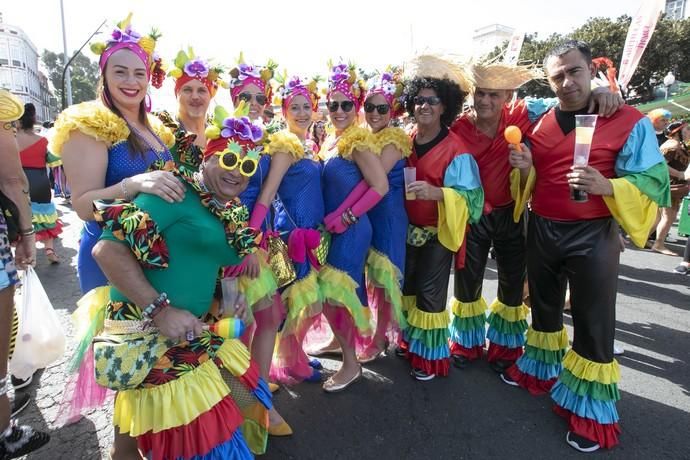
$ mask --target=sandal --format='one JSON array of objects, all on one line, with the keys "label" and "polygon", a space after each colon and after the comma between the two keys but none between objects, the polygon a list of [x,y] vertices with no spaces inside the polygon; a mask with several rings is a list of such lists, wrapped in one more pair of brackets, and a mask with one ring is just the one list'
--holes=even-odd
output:
[{"label": "sandal", "polygon": [[46,248],[45,251],[46,256],[48,260],[49,260],[51,264],[59,264],[60,260],[54,249],[50,248]]}]

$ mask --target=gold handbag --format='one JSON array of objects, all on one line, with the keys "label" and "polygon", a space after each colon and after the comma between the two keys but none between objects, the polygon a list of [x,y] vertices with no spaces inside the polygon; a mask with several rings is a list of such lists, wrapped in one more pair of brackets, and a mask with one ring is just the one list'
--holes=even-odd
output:
[{"label": "gold handbag", "polygon": [[278,236],[268,236],[268,263],[276,279],[278,287],[281,288],[293,282],[296,278],[296,271],[288,252],[288,248],[285,242]]}]

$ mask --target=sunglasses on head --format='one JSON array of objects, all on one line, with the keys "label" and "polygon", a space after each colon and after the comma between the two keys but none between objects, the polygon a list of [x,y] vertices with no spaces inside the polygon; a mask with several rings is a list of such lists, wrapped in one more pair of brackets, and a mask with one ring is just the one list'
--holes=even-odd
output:
[{"label": "sunglasses on head", "polygon": [[364,105],[364,109],[366,113],[372,113],[375,109],[380,115],[384,115],[388,113],[390,109],[390,107],[388,104],[384,104],[376,105],[372,103],[365,103]]},{"label": "sunglasses on head", "polygon": [[333,113],[337,111],[339,107],[342,108],[343,112],[349,113],[354,107],[354,101],[345,100],[343,101],[329,101],[328,106],[329,111]]},{"label": "sunglasses on head", "polygon": [[215,153],[219,156],[219,163],[222,168],[228,170],[233,170],[239,167],[239,172],[246,177],[251,177],[256,172],[258,165],[257,159],[247,157],[241,158],[239,154],[228,150]]},{"label": "sunglasses on head", "polygon": [[426,103],[433,106],[441,103],[441,98],[437,96],[415,96],[414,101],[415,105],[419,105],[420,106],[425,104]]},{"label": "sunglasses on head", "polygon": [[256,100],[256,102],[260,105],[265,105],[267,101],[267,97],[263,94],[253,94],[244,92],[239,94],[238,98],[239,100],[244,101],[248,103],[252,100],[252,98]]}]

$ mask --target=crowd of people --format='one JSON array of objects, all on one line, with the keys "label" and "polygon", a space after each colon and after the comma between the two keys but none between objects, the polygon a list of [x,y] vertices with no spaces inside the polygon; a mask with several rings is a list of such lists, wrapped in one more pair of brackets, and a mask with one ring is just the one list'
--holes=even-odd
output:
[{"label": "crowd of people", "polygon": [[[19,269],[35,263],[34,233],[56,237],[61,225],[48,205],[46,166],[59,159],[69,182],[74,210],[85,223],[80,241],[77,270],[84,298],[78,303],[78,341],[63,402],[63,420],[75,420],[84,410],[102,405],[115,391],[113,459],[249,458],[267,452],[269,436],[290,436],[293,430],[271,401],[278,383],[321,382],[324,392],[342,392],[362,377],[362,364],[375,360],[391,347],[408,363],[413,378],[427,382],[485,357],[507,385],[525,388],[532,394],[551,393],[556,411],[566,419],[567,444],[584,453],[618,444],[618,365],[614,358],[615,307],[621,230],[642,248],[661,208],[658,239],[677,203],[668,175],[687,181],[690,170],[664,160],[651,121],[608,88],[592,89],[593,61],[587,44],[569,40],[544,55],[544,72],[556,98],[515,100],[515,91],[542,74],[534,68],[496,63],[464,65],[431,54],[418,56],[401,71],[391,67],[366,83],[351,64],[337,63],[329,68],[326,103],[331,123],[314,122],[321,94],[317,82],[302,75],[280,76],[273,61],[259,67],[241,59],[228,75],[189,49],[178,52],[169,71],[178,105],[172,112],[148,113],[147,86],[161,84],[164,73],[154,52],[157,35],[141,35],[132,28],[131,16],[118,24],[108,42],[95,44],[101,73],[97,100],[69,107],[57,119],[50,145],[31,136],[34,113],[25,108],[17,136],[26,177],[22,172],[8,122],[20,118],[21,107],[2,116],[5,165],[0,176],[3,193],[17,205],[19,241],[15,256]],[[47,442],[47,435],[9,421],[6,370],[9,329],[0,333],[0,458],[14,458]],[[2,263],[2,325],[10,324],[12,288],[17,282],[4,221],[0,215]],[[588,164],[573,166],[577,115],[599,114]],[[495,252],[499,280],[496,300],[487,304],[481,289],[491,247]],[[342,356],[342,367],[325,380],[317,356],[328,353]],[[575,336],[571,345],[562,320],[568,283]],[[669,125],[670,150],[684,147],[688,126]],[[219,90],[229,90],[234,108],[208,107]],[[265,111],[275,102],[285,123],[264,123]],[[414,120],[409,131],[396,126],[405,112]],[[315,330],[331,330],[333,340],[316,342]],[[517,128],[523,141],[505,140],[504,131]],[[455,269],[453,298],[446,302],[451,269]],[[524,303],[523,284],[529,284],[530,307]],[[572,192],[585,192],[589,199],[574,201]],[[45,238],[46,255],[56,254]],[[25,178],[29,176],[32,213]]]}]

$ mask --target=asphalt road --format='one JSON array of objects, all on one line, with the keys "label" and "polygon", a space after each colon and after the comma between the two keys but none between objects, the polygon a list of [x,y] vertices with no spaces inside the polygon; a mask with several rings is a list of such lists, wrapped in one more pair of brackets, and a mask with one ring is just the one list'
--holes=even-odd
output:
[{"label": "asphalt road", "polygon": [[[553,413],[549,396],[534,398],[526,392],[503,384],[485,362],[479,362],[464,370],[452,369],[449,378],[418,382],[411,378],[405,362],[391,355],[366,366],[363,380],[341,394],[325,394],[317,384],[306,383],[290,388],[283,387],[276,395],[275,403],[296,433],[291,438],[271,439],[266,459],[391,459],[582,458],[579,454],[565,444],[565,422]],[[622,398],[618,405],[623,433],[618,448],[593,454],[595,458],[654,459],[690,459],[690,283],[690,277],[670,273],[680,259],[631,248],[629,243],[627,250],[622,254],[617,311],[617,343],[625,348],[625,354],[619,358],[622,372],[621,390]],[[111,406],[94,412],[75,424],[57,429],[53,423],[65,381],[64,364],[62,360],[46,369],[30,390],[36,400],[21,415],[21,421],[49,431],[53,438],[48,446],[26,458],[32,459],[101,459],[112,441]],[[69,317],[80,294],[75,276],[76,247],[80,227],[77,216],[66,207],[58,206],[67,227],[58,249],[63,261],[59,266],[50,266],[41,252],[37,271],[69,335],[69,349],[75,346]],[[495,265],[490,261],[484,286],[485,297],[490,303],[496,291]],[[668,246],[680,251],[686,242],[683,238],[679,244]],[[326,367],[332,369],[338,361],[324,360]]]}]

